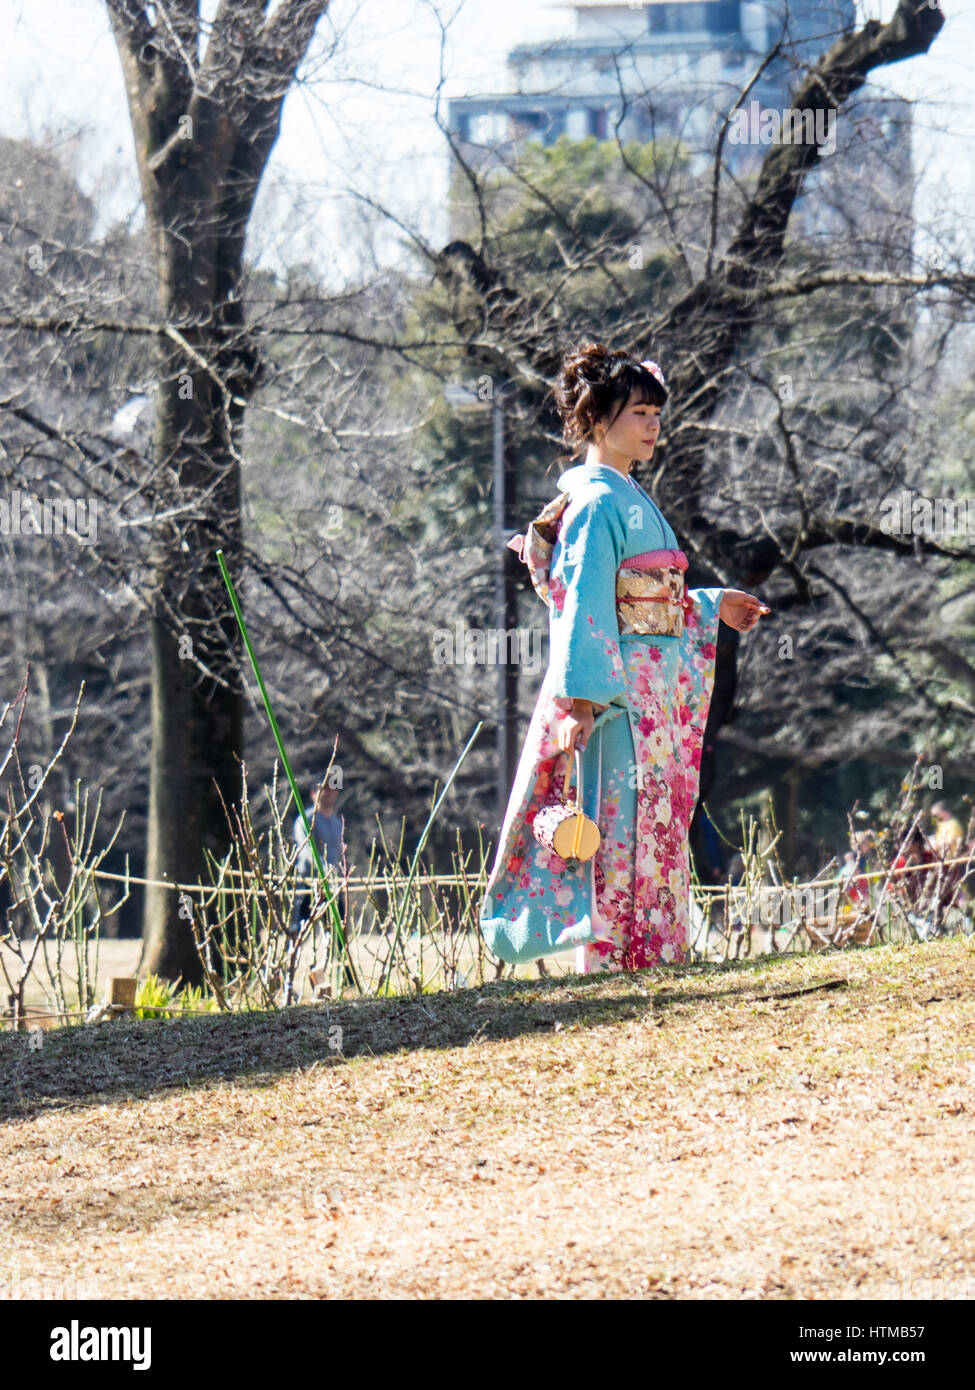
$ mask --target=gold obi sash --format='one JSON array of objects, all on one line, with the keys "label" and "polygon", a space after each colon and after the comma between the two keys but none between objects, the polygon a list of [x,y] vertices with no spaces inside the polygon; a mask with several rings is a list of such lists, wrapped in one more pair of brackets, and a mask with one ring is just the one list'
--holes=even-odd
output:
[{"label": "gold obi sash", "polygon": [[636,634],[682,637],[694,601],[685,595],[684,574],[689,562],[682,550],[660,549],[628,558],[618,568],[616,582],[616,608],[620,635]]}]

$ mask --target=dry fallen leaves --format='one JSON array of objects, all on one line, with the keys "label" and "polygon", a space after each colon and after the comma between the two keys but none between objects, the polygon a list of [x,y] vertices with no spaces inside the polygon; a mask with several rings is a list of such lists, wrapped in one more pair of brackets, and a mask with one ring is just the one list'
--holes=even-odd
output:
[{"label": "dry fallen leaves", "polygon": [[[585,980],[512,982],[426,999],[426,1018],[400,1000],[331,1002],[331,1019],[343,1027],[345,1059],[330,1058],[317,1006],[277,1014],[109,1024],[54,1032],[31,1054],[26,1035],[0,1035],[4,1126],[0,1131],[0,1294],[38,1296],[29,1280],[59,1269],[99,1298],[172,1297],[483,1297],[902,1298],[955,1270],[960,1280],[975,1256],[975,1186],[967,1175],[975,1125],[966,1100],[975,1062],[967,1003],[975,983],[975,955],[965,940],[942,943]],[[816,993],[832,977],[843,986]]]}]

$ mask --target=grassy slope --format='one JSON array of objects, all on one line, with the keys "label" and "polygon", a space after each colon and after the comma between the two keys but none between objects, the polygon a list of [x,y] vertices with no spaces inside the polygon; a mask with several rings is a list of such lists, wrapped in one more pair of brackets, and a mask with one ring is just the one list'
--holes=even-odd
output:
[{"label": "grassy slope", "polygon": [[0,1293],[37,1296],[39,1280],[68,1280],[65,1292],[98,1297],[436,1296],[975,1297],[975,1239],[973,942],[951,942],[564,980],[507,982],[414,1000],[366,1000],[280,1013],[104,1025],[46,1033],[34,1052],[26,1034],[1,1035]]}]

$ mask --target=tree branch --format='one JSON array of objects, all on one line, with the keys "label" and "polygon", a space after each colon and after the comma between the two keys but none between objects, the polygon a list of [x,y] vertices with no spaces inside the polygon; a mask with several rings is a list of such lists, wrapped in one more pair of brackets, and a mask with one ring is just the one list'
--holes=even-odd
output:
[{"label": "tree branch", "polygon": [[[815,65],[791,97],[793,110],[834,112],[862,87],[873,69],[925,53],[944,24],[944,15],[925,0],[902,0],[887,25],[871,19],[859,31],[842,37]],[[774,145],[763,160],[757,190],[718,269],[718,276],[730,283],[754,283],[760,271],[781,258],[789,216],[807,170],[819,159],[818,146],[810,142]]]}]

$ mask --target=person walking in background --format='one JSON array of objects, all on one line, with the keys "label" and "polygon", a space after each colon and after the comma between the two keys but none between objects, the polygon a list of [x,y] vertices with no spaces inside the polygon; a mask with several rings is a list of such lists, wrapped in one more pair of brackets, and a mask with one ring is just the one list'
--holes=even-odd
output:
[{"label": "person walking in background", "polygon": [[[339,789],[329,784],[325,773],[314,794],[312,804],[306,807],[306,813],[317,845],[327,868],[330,885],[334,883],[336,873],[341,871],[344,840],[344,818],[336,810]],[[296,862],[296,869],[299,880],[316,876],[316,868],[309,838],[301,814],[295,817],[293,837],[299,850]],[[312,886],[302,884],[296,892],[290,930],[295,934],[299,931],[302,923],[310,914],[312,902]],[[345,892],[338,891],[338,910],[344,924],[346,912]]]}]

